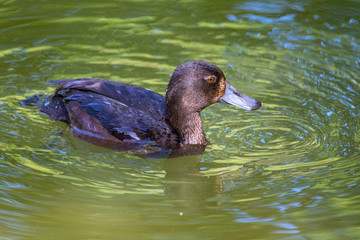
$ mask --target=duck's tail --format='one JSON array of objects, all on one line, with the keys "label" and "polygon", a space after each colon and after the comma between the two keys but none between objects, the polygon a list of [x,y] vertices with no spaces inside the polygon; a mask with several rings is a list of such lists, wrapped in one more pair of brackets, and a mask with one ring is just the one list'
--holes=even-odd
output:
[{"label": "duck's tail", "polygon": [[24,100],[20,101],[20,104],[25,107],[37,107],[41,110],[40,111],[46,114],[51,118],[58,121],[62,121],[68,123],[70,122],[68,112],[63,101],[62,97],[58,95],[52,96],[54,95],[46,95],[38,94],[29,97]]},{"label": "duck's tail", "polygon": [[22,100],[20,101],[20,105],[26,107],[39,106],[42,101],[43,103],[42,98],[45,96],[41,94],[36,94],[38,95],[34,95],[29,97],[24,100]]}]

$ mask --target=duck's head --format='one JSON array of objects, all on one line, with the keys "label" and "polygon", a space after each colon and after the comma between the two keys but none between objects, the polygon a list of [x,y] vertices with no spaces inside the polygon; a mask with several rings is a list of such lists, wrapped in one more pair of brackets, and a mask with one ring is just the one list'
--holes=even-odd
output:
[{"label": "duck's head", "polygon": [[[191,61],[178,66],[171,77],[167,89],[165,99],[168,113],[171,124],[180,135],[185,143],[190,143],[203,144],[206,140],[204,135],[200,141],[200,137],[193,141],[186,137],[191,135],[192,139],[196,138],[196,135],[202,135],[199,133],[200,129],[203,136],[200,115],[200,111],[206,107],[217,102],[230,104],[248,110],[255,110],[262,106],[260,102],[240,92],[231,85],[226,79],[221,69],[204,61]],[[196,126],[191,125],[200,125],[200,127]]]}]

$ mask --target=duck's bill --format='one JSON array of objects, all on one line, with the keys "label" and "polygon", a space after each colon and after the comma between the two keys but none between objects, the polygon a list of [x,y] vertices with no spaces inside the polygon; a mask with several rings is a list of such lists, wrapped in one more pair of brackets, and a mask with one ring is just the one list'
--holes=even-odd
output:
[{"label": "duck's bill", "polygon": [[223,96],[219,98],[218,102],[233,105],[242,108],[246,110],[251,110],[249,111],[255,110],[261,107],[261,102],[244,94],[240,92],[235,88],[228,82],[226,82],[226,87],[225,92]]}]

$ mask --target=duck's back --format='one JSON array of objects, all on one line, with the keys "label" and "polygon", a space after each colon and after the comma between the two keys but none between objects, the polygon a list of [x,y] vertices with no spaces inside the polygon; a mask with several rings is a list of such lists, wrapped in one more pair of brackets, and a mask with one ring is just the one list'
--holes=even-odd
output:
[{"label": "duck's back", "polygon": [[162,95],[140,87],[127,84],[99,79],[75,79],[73,80],[62,80],[49,82],[49,84],[56,84],[60,85],[55,94],[41,105],[40,109],[55,120],[63,121],[68,123],[75,135],[91,142],[111,147],[130,149],[135,149],[142,148],[143,144],[147,142],[155,142],[162,147],[169,147],[179,142],[179,137],[169,124],[164,98]]}]

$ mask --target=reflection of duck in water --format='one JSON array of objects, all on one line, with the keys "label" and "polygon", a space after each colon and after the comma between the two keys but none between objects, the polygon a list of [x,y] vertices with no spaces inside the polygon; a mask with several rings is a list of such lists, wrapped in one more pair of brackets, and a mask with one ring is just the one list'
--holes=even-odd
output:
[{"label": "reflection of duck in water", "polygon": [[223,73],[219,68],[204,61],[192,61],[183,64],[176,68],[169,82],[165,98],[159,94],[143,88],[127,84],[99,79],[77,79],[53,81],[48,83],[61,85],[52,96],[47,98],[44,102],[37,104],[41,111],[49,115],[52,119],[68,123],[72,132],[77,136],[90,142],[104,146],[127,150],[144,148],[147,143],[152,143],[159,147],[174,149],[186,145],[206,145],[207,141],[203,132],[200,114],[201,110],[210,105],[217,102],[231,104],[249,110],[254,110],[262,106],[260,102],[239,92],[227,82]]},{"label": "reflection of duck in water", "polygon": [[218,205],[219,201],[208,201],[209,198],[222,196],[223,192],[222,188],[223,184],[221,175],[215,176],[205,176],[200,169],[200,162],[202,158],[202,155],[195,155],[191,156],[187,156],[179,158],[168,158],[165,160],[164,169],[166,173],[164,180],[165,187],[164,191],[167,197],[171,199],[175,199],[180,201],[174,202],[178,208],[180,212],[196,212],[205,206]]}]

